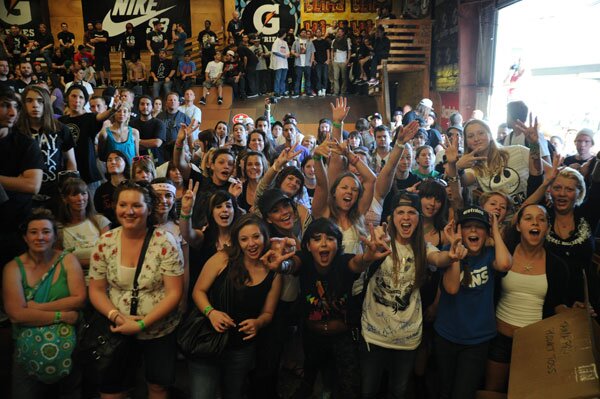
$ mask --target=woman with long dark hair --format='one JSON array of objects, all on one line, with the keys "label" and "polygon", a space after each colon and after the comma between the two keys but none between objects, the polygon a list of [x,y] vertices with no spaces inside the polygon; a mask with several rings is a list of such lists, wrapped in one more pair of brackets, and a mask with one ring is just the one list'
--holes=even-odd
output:
[{"label": "woman with long dark hair", "polygon": [[107,181],[100,185],[96,191],[94,198],[94,205],[97,212],[102,214],[111,221],[113,227],[118,226],[114,209],[113,199],[116,188],[120,183],[128,179],[130,170],[129,164],[127,160],[127,156],[118,150],[113,150],[107,153],[106,165],[107,171]]},{"label": "woman with long dark hair", "polygon": [[[197,399],[205,398],[210,399],[215,398],[220,387],[222,399],[237,399],[243,396],[242,389],[246,375],[252,367],[255,357],[255,339],[260,330],[270,323],[276,307],[281,287],[280,277],[268,269],[262,258],[270,248],[269,235],[265,223],[255,215],[248,214],[241,217],[232,228],[231,237],[231,246],[227,252],[219,252],[209,259],[202,270],[194,288],[193,298],[196,305],[209,319],[213,327],[217,332],[229,335],[226,347],[218,357],[214,358],[189,360],[192,398]],[[223,286],[225,278],[233,287],[232,303],[230,314],[214,308],[208,299],[208,290]]]},{"label": "woman with long dark hair", "polygon": [[242,192],[238,198],[239,206],[247,212],[254,206],[256,197],[256,192],[261,179],[262,179],[268,169],[268,164],[267,160],[263,154],[252,150],[253,151],[246,151],[240,161],[240,163],[243,169],[238,175],[244,182],[242,186]]},{"label": "woman with long dark hair", "polygon": [[44,165],[41,190],[34,197],[37,206],[43,206],[56,213],[60,200],[58,181],[58,176],[60,172],[67,170],[76,171],[77,167],[74,150],[75,144],[73,137],[67,127],[54,118],[50,97],[48,91],[34,84],[26,87],[22,95],[24,106],[17,123],[18,128],[20,132],[36,140],[42,152]]}]

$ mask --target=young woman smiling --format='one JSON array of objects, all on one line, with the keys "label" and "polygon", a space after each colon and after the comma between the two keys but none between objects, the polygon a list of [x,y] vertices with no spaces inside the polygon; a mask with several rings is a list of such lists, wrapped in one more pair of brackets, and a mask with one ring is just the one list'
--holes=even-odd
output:
[{"label": "young woman smiling", "polygon": [[242,177],[244,180],[242,187],[242,191],[238,199],[239,206],[247,212],[249,212],[255,202],[257,188],[266,171],[268,168],[268,161],[262,153],[254,151],[246,151],[242,159],[243,170]]},{"label": "young woman smiling", "polygon": [[182,297],[184,280],[183,258],[180,247],[173,236],[160,228],[155,228],[152,232],[138,279],[139,287],[137,314],[131,315],[132,284],[144,241],[153,223],[155,195],[150,187],[130,181],[119,186],[115,193],[115,211],[121,226],[104,234],[98,242],[91,259],[89,293],[91,302],[98,312],[105,316],[117,326],[110,328],[115,333],[135,336],[129,355],[121,362],[112,365],[99,375],[99,390],[103,399],[124,398],[133,385],[143,355],[146,381],[150,398],[167,398],[167,387],[174,383],[177,352],[174,332],[179,322],[180,314],[177,310]]},{"label": "young woman smiling", "polygon": [[[255,357],[255,339],[262,329],[270,323],[276,307],[281,287],[280,277],[266,267],[264,256],[270,245],[268,231],[263,221],[252,213],[241,217],[234,225],[231,235],[232,245],[227,252],[219,252],[209,259],[202,270],[194,288],[193,297],[196,306],[204,312],[217,332],[229,335],[226,347],[220,355],[214,358],[189,360],[192,397],[196,399],[215,399],[219,386],[222,399],[235,399],[243,397],[242,390],[246,375],[252,367]],[[208,298],[208,291],[224,284],[226,278],[233,287],[232,302],[230,315],[221,309],[214,309]],[[277,258],[281,258],[283,248],[277,251]],[[278,267],[277,263],[271,267]]]},{"label": "young woman smiling", "polygon": [[532,204],[523,206],[516,215],[516,224],[512,233],[519,237],[519,241],[513,252],[513,266],[510,271],[500,274],[496,284],[499,300],[496,309],[496,321],[498,333],[491,343],[488,356],[486,376],[486,390],[506,392],[508,385],[508,376],[511,358],[513,335],[516,330],[568,309],[566,305],[569,275],[567,266],[561,259],[544,248],[546,238],[549,228],[549,222],[546,209],[539,205]]}]

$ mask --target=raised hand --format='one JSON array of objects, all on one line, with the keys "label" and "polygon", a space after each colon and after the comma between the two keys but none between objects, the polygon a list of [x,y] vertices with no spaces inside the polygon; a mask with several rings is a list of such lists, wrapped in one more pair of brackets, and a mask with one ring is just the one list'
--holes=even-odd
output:
[{"label": "raised hand", "polygon": [[234,196],[234,197],[238,198],[240,194],[241,194],[243,190],[243,186],[242,182],[238,179],[237,179],[230,177],[230,181],[231,183],[229,187],[228,192]]},{"label": "raised hand", "polygon": [[281,153],[274,163],[276,170],[279,170],[285,166],[285,165],[293,160],[302,153],[302,150],[296,151],[293,149],[297,148],[298,144],[292,148],[285,148]]},{"label": "raised hand", "polygon": [[448,142],[445,148],[445,155],[448,163],[452,164],[456,164],[458,160],[459,156],[459,141],[458,134],[454,134],[451,138],[449,138]]},{"label": "raised hand", "polygon": [[420,126],[418,120],[414,120],[407,125],[403,127],[399,127],[396,136],[396,140],[398,144],[403,145],[409,142],[413,139],[417,132]]},{"label": "raised hand", "polygon": [[336,98],[336,104],[330,103],[332,114],[332,120],[335,122],[340,123],[344,121],[347,116],[350,109],[347,105],[347,98],[343,97]]},{"label": "raised hand", "polygon": [[544,172],[545,176],[543,184],[547,186],[553,183],[561,169],[561,166],[564,160],[564,157],[557,153],[555,153],[552,161],[552,165],[548,168],[544,162]]},{"label": "raised hand", "polygon": [[198,192],[199,188],[199,182],[194,183],[192,179],[189,179],[188,188],[184,194],[182,198],[181,205],[181,213],[188,215],[192,213],[196,196]]},{"label": "raised hand", "polygon": [[539,140],[540,134],[538,128],[538,121],[537,117],[533,118],[532,113],[529,113],[529,126],[525,125],[521,120],[517,120],[515,124],[514,129],[522,133],[526,136],[527,141],[532,144],[538,144],[540,139]]},{"label": "raised hand", "polygon": [[446,235],[451,244],[449,252],[449,257],[455,261],[463,259],[467,256],[468,251],[462,243],[462,233],[460,224],[456,229],[455,233],[455,222],[453,221],[448,223],[444,229]]},{"label": "raised hand", "polygon": [[372,224],[370,224],[369,227],[370,231],[370,235],[369,239],[361,236],[360,238],[365,246],[366,250],[363,256],[363,260],[366,262],[372,263],[372,262],[383,259],[392,253],[391,249],[383,236],[378,237]]},{"label": "raised hand", "polygon": [[465,169],[474,167],[478,162],[486,161],[488,157],[484,156],[480,156],[476,151],[471,151],[473,152],[467,153],[460,157],[456,163],[456,169]]}]

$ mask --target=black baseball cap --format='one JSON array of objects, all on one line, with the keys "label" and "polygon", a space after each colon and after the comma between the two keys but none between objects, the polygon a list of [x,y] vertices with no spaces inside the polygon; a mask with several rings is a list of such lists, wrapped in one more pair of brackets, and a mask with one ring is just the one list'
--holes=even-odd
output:
[{"label": "black baseball cap", "polygon": [[420,197],[416,194],[409,192],[405,190],[402,190],[396,194],[393,199],[392,203],[395,208],[401,206],[409,206],[415,208],[421,214],[421,202]]},{"label": "black baseball cap", "polygon": [[474,206],[463,209],[459,214],[458,221],[459,225],[463,224],[468,221],[475,221],[479,222],[483,224],[489,228],[491,227],[490,221],[488,213],[479,207]]},{"label": "black baseball cap", "polygon": [[263,218],[267,216],[270,211],[278,204],[281,202],[286,202],[293,203],[293,200],[291,198],[284,194],[282,190],[278,188],[273,188],[265,191],[261,197],[259,198],[257,206]]}]

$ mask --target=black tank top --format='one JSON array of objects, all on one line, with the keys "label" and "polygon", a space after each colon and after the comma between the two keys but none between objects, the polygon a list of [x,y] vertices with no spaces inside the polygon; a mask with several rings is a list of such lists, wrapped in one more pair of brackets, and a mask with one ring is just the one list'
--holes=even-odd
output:
[{"label": "black tank top", "polygon": [[234,289],[234,298],[233,311],[230,315],[237,326],[232,331],[228,343],[230,347],[238,347],[250,343],[255,340],[242,341],[246,334],[239,332],[239,323],[248,319],[255,319],[260,316],[268,294],[271,288],[275,273],[271,270],[259,284],[252,286],[246,286],[241,289]]}]

